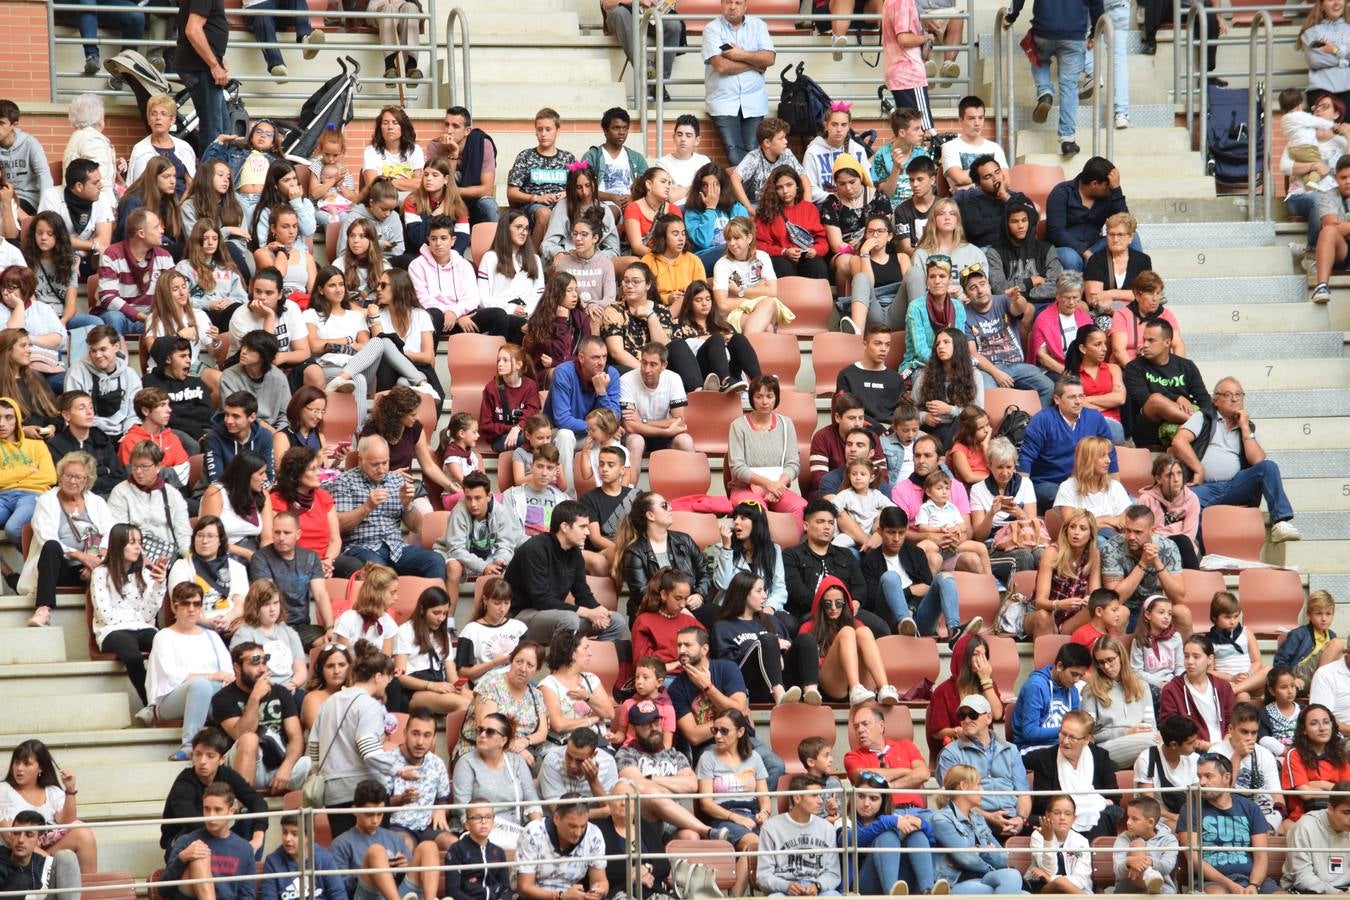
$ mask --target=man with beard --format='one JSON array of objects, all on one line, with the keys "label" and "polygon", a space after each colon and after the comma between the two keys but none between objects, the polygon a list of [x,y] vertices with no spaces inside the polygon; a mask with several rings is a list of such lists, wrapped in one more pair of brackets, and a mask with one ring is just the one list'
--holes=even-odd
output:
[{"label": "man with beard", "polygon": [[292,693],[270,681],[267,662],[269,657],[258,643],[246,641],[235,645],[231,651],[236,680],[220,689],[212,698],[210,723],[219,726],[234,742],[230,763],[232,768],[255,787],[268,787],[279,793],[304,784],[312,763],[303,753],[304,745],[298,713]]},{"label": "man with beard", "polygon": [[642,795],[641,806],[644,821],[663,821],[679,829],[676,838],[695,839],[699,838],[726,839],[726,828],[712,828],[699,820],[680,803],[665,796],[674,793],[686,794],[697,792],[697,778],[687,756],[679,750],[666,747],[659,709],[653,701],[643,699],[629,710],[628,721],[634,733],[634,741],[620,749],[615,758],[619,778],[628,782]]},{"label": "man with beard", "polygon": [[[999,240],[1003,231],[1005,211],[1010,203],[1015,202],[1031,206],[1031,202],[1025,195],[1010,188],[1007,174],[994,155],[986,154],[978,157],[969,164],[968,171],[972,186],[958,192],[955,196],[966,238],[972,244],[986,250]],[[1032,206],[1032,215],[1029,224],[1033,230],[1039,219]]]},{"label": "man with beard", "polygon": [[[435,716],[423,709],[410,712],[406,726],[403,744],[399,749],[403,764],[389,778],[390,806],[428,807],[450,802],[451,788],[446,764],[435,754],[437,726]],[[434,842],[443,854],[455,843],[454,835],[450,832],[445,809],[434,810],[422,808],[396,812],[389,816],[389,827],[410,834],[415,846],[424,841]]]},{"label": "man with beard", "polygon": [[1019,335],[1020,324],[1034,308],[1023,295],[1021,287],[1015,284],[1007,286],[1005,294],[993,295],[989,276],[982,271],[972,270],[965,275],[962,281],[967,300],[965,329],[972,358],[986,389],[997,387],[1035,390],[1038,394],[1042,408],[1049,408],[1053,398],[1053,383],[1042,369],[1025,361]]},{"label": "man with beard", "polygon": [[1232,769],[1228,759],[1218,754],[1208,753],[1201,757],[1197,770],[1201,793],[1198,823],[1190,808],[1183,808],[1178,820],[1177,835],[1181,847],[1198,847],[1203,843],[1208,849],[1191,857],[1190,868],[1201,875],[1203,886],[1231,894],[1275,893],[1278,887],[1268,876],[1269,856],[1262,850],[1247,851],[1244,847],[1265,848],[1269,840],[1269,826],[1256,803],[1241,795],[1226,793],[1232,785]]},{"label": "man with beard", "polygon": [[1145,320],[1137,357],[1124,367],[1122,373],[1130,415],[1134,423],[1133,438],[1137,447],[1169,446],[1178,429],[1189,421],[1197,410],[1213,415],[1213,404],[1198,367],[1192,361],[1172,353],[1173,328],[1166,320],[1156,317]]},{"label": "man with beard", "polygon": [[[583,797],[607,796],[618,777],[613,755],[598,750],[598,736],[594,728],[582,727],[573,730],[564,744],[552,747],[544,756],[538,777],[539,796],[545,800],[555,799],[567,793],[574,793]],[[607,806],[602,804],[591,807],[590,818],[597,819],[608,817],[609,813]]]}]

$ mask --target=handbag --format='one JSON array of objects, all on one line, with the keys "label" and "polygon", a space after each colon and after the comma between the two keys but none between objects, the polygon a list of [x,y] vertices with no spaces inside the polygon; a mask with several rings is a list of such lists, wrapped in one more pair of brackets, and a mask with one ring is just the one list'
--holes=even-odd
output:
[{"label": "handbag", "polygon": [[173,540],[167,540],[147,531],[142,532],[142,555],[145,560],[151,561],[161,559],[170,561],[178,559],[181,554],[176,534],[172,526],[172,516],[169,503],[167,499],[167,486],[161,486],[160,493],[164,509],[166,526]]},{"label": "handbag", "polygon": [[328,747],[320,757],[318,764],[314,766],[308,779],[303,786],[301,792],[301,807],[306,808],[321,808],[324,803],[328,778],[321,773],[323,765],[334,744],[341,733],[341,728],[351,710],[360,697],[354,697],[342,715]]},{"label": "handbag", "polygon": [[1017,640],[1025,640],[1025,623],[1028,606],[1033,602],[1019,592],[1009,591],[1001,602],[996,616],[995,627],[995,632],[1012,636]]},{"label": "handbag", "polygon": [[793,246],[803,250],[813,249],[815,238],[809,230],[788,220],[785,215],[782,215],[785,225],[786,236]]}]

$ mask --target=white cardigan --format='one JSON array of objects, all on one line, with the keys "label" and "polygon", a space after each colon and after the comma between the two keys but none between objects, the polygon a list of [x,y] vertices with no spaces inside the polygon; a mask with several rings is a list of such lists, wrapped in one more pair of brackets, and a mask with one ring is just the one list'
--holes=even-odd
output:
[{"label": "white cardigan", "polygon": [[[62,510],[58,497],[59,488],[53,487],[39,496],[31,521],[33,535],[28,554],[21,572],[18,589],[21,594],[32,597],[36,592],[37,564],[44,542],[51,540],[59,540],[59,531],[62,518]],[[84,495],[87,516],[101,534],[101,548],[106,549],[110,531],[115,522],[107,502],[101,497],[87,490]],[[62,544],[64,550],[78,550],[82,548]]]},{"label": "white cardigan", "polygon": [[[128,168],[126,179],[129,185],[142,174],[149,160],[159,155],[151,143],[152,138],[148,135],[134,145],[128,161]],[[179,138],[170,136],[175,156],[184,164],[188,181],[194,177],[197,165],[197,157],[195,152],[187,142]]]}]

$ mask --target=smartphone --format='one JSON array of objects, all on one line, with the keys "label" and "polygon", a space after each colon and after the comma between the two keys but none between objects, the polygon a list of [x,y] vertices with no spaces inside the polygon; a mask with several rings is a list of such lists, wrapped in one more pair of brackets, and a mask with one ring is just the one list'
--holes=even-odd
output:
[{"label": "smartphone", "polygon": [[460,677],[453,683],[453,687],[458,688],[465,687],[468,683],[468,677]]},{"label": "smartphone", "polygon": [[733,46],[730,42],[721,44],[719,49],[724,52],[732,48]]}]

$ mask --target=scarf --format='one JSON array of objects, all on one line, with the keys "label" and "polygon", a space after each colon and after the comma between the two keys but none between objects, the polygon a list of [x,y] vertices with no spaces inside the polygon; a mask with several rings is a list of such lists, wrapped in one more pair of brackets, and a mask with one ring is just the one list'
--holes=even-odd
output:
[{"label": "scarf", "polygon": [[928,315],[935,332],[945,328],[953,327],[955,319],[955,307],[951,300],[950,295],[944,296],[940,302],[935,300],[931,293],[926,293],[925,299]]},{"label": "scarf", "polygon": [[292,511],[303,514],[311,509],[315,500],[316,492],[311,492],[307,495],[297,491],[293,497],[287,500],[288,504]]},{"label": "scarf", "polygon": [[1242,645],[1244,628],[1240,621],[1232,631],[1224,631],[1216,625],[1212,626],[1209,632],[1210,639],[1216,646],[1222,644],[1232,646],[1245,654],[1246,650]]},{"label": "scarf", "polygon": [[1056,752],[1057,771],[1061,791],[1076,798],[1076,816],[1073,828],[1077,831],[1087,831],[1094,827],[1107,804],[1106,798],[1097,793],[1094,783],[1095,762],[1089,746],[1083,746],[1077,764],[1070,763],[1060,751]]},{"label": "scarf", "polygon": [[228,596],[230,585],[229,570],[229,555],[223,552],[213,559],[205,559],[194,552],[192,556],[195,573],[221,596]]},{"label": "scarf", "polygon": [[134,479],[127,479],[134,485],[145,493],[152,494],[165,489],[166,485],[165,479],[161,471],[152,485],[148,487],[143,487]]},{"label": "scarf", "polygon": [[[1006,495],[1015,499],[1020,489],[1021,481],[1021,476],[1015,471],[1011,477],[1006,488]],[[997,497],[1005,490],[999,487],[992,474],[982,481],[992,497]],[[911,480],[913,476],[911,473]]]},{"label": "scarf", "polygon": [[93,201],[80,198],[67,187],[64,191],[64,199],[71,218],[71,234],[77,236],[83,233],[89,222],[92,215]]},{"label": "scarf", "polygon": [[917,471],[912,471],[907,477],[910,482],[914,484],[922,490],[927,476],[918,474]]}]

